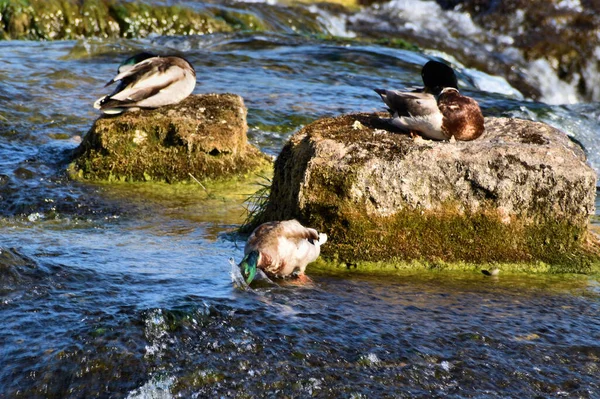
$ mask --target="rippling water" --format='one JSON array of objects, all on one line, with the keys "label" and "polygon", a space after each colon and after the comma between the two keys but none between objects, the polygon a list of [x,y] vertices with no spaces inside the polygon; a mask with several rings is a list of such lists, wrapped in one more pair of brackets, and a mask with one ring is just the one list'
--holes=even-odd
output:
[{"label": "rippling water", "polygon": [[[449,273],[402,274],[392,278],[307,270],[316,283],[311,287],[283,286],[244,291],[233,288],[228,259],[241,257],[244,242],[234,234],[244,217],[242,202],[254,187],[239,185],[222,189],[187,186],[93,185],[69,181],[64,174],[68,152],[74,148],[98,115],[90,104],[105,92],[104,83],[113,76],[120,61],[135,50],[180,51],[197,67],[197,93],[232,92],[242,95],[248,108],[249,138],[264,151],[275,156],[291,133],[316,118],[351,112],[383,109],[373,87],[407,87],[420,82],[420,66],[432,55],[370,44],[304,36],[283,30],[271,33],[239,33],[189,37],[155,37],[145,40],[40,42],[0,42],[0,313],[0,397],[123,397],[138,398],[189,397],[424,397],[599,397],[600,284],[595,277],[566,278],[501,275],[497,278]],[[459,67],[462,88],[480,101],[487,115],[509,115],[547,121],[565,130],[585,146],[593,166],[600,171],[597,138],[599,115],[595,104],[549,105],[524,100],[505,80]]]}]

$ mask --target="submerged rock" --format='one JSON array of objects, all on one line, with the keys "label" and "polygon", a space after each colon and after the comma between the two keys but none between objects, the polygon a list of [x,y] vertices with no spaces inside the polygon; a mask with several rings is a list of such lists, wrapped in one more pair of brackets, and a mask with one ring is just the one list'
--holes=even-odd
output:
[{"label": "submerged rock", "polygon": [[247,142],[246,108],[241,97],[233,94],[191,95],[178,104],[156,109],[125,113],[116,117],[102,117],[96,120],[75,152],[71,169],[79,177],[92,180],[114,180],[137,181],[151,180],[172,182],[187,181],[193,176],[198,179],[228,177],[263,169],[270,164],[269,158]]},{"label": "submerged rock", "polygon": [[584,152],[563,133],[545,124],[506,118],[486,118],[486,131],[482,137],[471,142],[433,142],[385,131],[378,114],[356,114],[318,120],[296,133],[284,147],[276,162],[270,197],[260,221],[295,218],[327,234],[331,240],[323,254],[348,262],[394,260],[410,260],[488,262],[492,261],[515,262],[541,261],[556,264],[570,263],[577,272],[586,268],[580,260],[591,256],[586,243],[589,216],[594,212],[596,173],[586,164]]}]

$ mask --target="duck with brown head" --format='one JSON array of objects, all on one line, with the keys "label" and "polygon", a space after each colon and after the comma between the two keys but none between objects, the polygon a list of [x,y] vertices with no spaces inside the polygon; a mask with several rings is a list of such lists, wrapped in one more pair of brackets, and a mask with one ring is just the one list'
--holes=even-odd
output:
[{"label": "duck with brown head", "polygon": [[426,63],[422,69],[422,77],[424,84],[424,88],[409,92],[395,90],[375,89],[389,109],[392,116],[390,123],[397,128],[411,133],[415,132],[426,138],[436,140],[448,140],[452,138],[465,141],[477,139],[484,131],[484,119],[478,103],[473,99],[463,95],[459,92],[456,74],[451,67],[441,62],[432,60]]}]

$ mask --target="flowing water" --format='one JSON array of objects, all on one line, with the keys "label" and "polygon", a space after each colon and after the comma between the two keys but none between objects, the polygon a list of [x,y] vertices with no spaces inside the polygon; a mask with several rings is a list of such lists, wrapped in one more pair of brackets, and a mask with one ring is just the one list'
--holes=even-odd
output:
[{"label": "flowing water", "polygon": [[[600,397],[600,283],[596,277],[506,275],[490,278],[480,275],[436,272],[383,277],[307,269],[315,284],[308,286],[282,285],[243,290],[233,284],[229,258],[241,259],[244,239],[234,233],[244,219],[243,200],[258,187],[244,184],[204,189],[195,186],[94,185],[70,181],[65,175],[66,161],[98,114],[90,105],[107,90],[102,87],[115,73],[118,63],[134,51],[181,52],[194,64],[199,81],[195,93],[232,92],[243,96],[248,107],[249,139],[266,153],[276,155],[287,138],[301,126],[319,117],[384,108],[371,88],[419,85],[421,65],[435,53],[396,49],[351,39],[330,39],[298,33],[286,27],[265,33],[238,33],[112,41],[0,42],[0,321],[0,398],[66,397],[199,398],[236,397],[451,398]],[[549,105],[527,100],[503,79],[458,66],[463,91],[479,100],[486,115],[506,115],[546,121],[566,131],[585,147],[593,167],[600,171],[598,104]],[[354,36],[317,8],[325,37],[330,33]],[[252,2],[249,12],[262,9]]]}]

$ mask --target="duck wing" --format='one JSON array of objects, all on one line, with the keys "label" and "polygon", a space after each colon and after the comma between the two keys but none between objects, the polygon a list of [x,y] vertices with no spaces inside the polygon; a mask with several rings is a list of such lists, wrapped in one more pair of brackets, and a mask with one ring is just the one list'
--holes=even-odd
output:
[{"label": "duck wing", "polygon": [[115,90],[109,96],[99,100],[97,108],[104,110],[113,108],[134,106],[138,103],[144,100],[156,95],[161,91],[172,85],[185,79],[189,75],[195,76],[195,72],[192,66],[186,61],[178,57],[155,57],[143,61],[126,70],[122,70],[116,77],[107,84],[108,85],[118,81],[119,82]]},{"label": "duck wing", "polygon": [[[100,110],[104,110],[114,108],[123,107],[134,106],[140,101],[155,95],[168,85],[165,86],[153,87],[136,90],[135,91],[129,90],[126,92],[124,96],[119,95],[124,92],[121,92],[114,96],[106,96],[100,99],[97,103]],[[122,100],[115,98],[116,96],[121,97],[125,98]]]},{"label": "duck wing", "polygon": [[439,112],[436,99],[432,94],[421,92],[405,92],[394,90],[374,89],[381,97],[384,102],[389,108],[391,113],[406,117],[427,115]]},{"label": "duck wing", "polygon": [[311,242],[315,240],[319,241],[319,233],[314,229],[305,227],[295,220],[288,220],[286,221],[277,221],[264,223],[257,227],[248,239],[245,250],[246,253],[259,248],[267,248],[277,246],[279,239],[284,239],[296,243],[305,240]]},{"label": "duck wing", "polygon": [[127,85],[136,86],[143,82],[154,81],[160,81],[180,79],[184,77],[187,71],[195,75],[193,67],[184,59],[177,57],[153,57],[140,62],[128,68],[121,68],[117,75],[105,85],[105,87],[110,85],[117,81],[121,81]]},{"label": "duck wing", "polygon": [[119,92],[111,94],[111,98],[123,101],[130,99],[137,101],[148,97],[147,93],[155,93],[178,81],[182,80],[186,78],[186,70],[180,66],[170,62],[169,59],[175,57],[161,58],[157,57],[143,61],[132,68],[117,75],[114,80],[121,81],[117,89],[121,88]]},{"label": "duck wing", "polygon": [[319,234],[315,229],[303,227],[298,221],[294,220],[288,220],[281,223],[279,227],[281,236],[292,241],[296,241],[296,242],[305,240],[313,244],[315,240],[319,241]]}]

